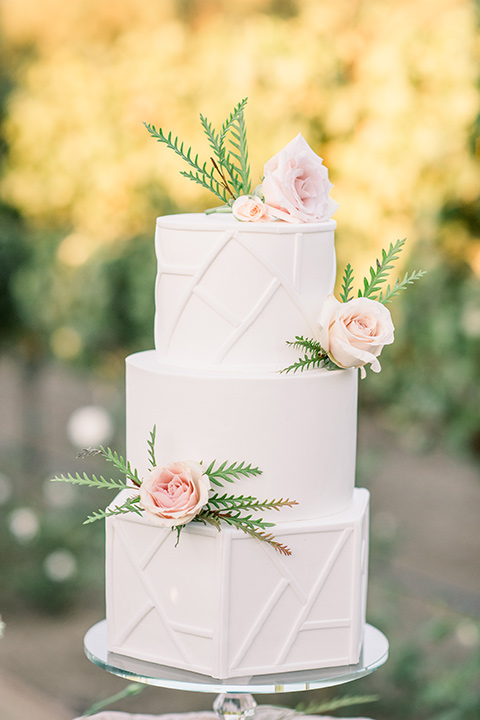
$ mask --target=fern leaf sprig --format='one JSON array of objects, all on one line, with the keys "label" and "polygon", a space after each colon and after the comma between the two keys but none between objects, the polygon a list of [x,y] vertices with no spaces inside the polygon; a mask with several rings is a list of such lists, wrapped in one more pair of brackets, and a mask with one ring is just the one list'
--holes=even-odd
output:
[{"label": "fern leaf sprig", "polygon": [[239,495],[241,496],[213,493],[209,498],[208,507],[212,506],[216,508],[221,507],[229,509],[257,511],[264,510],[275,510],[279,511],[282,507],[292,507],[298,503],[287,498],[278,500],[271,500],[260,501],[257,497]]},{"label": "fern leaf sprig", "polygon": [[246,127],[243,109],[237,115],[232,124],[231,133],[234,139],[230,138],[230,144],[235,148],[236,152],[232,150],[231,155],[237,160],[238,164],[233,166],[240,176],[242,181],[241,194],[247,195],[251,192],[250,169],[248,157],[248,149],[246,133]]},{"label": "fern leaf sprig", "polygon": [[203,510],[194,520],[209,522],[209,519],[215,518],[226,523],[259,540],[265,542],[282,554],[287,555],[291,555],[290,549],[283,544],[275,540],[273,534],[269,532],[265,532],[265,528],[271,527],[274,523],[267,523],[261,520],[254,520],[249,517],[239,518],[225,512],[211,512]]},{"label": "fern leaf sprig", "polygon": [[156,432],[156,425],[154,425],[150,433],[150,437],[147,441],[148,451],[149,462],[151,467],[156,468],[155,446]]},{"label": "fern leaf sprig", "polygon": [[295,709],[295,713],[303,715],[322,715],[347,707],[359,704],[364,704],[378,701],[379,697],[378,695],[359,695],[355,696],[346,696],[334,698],[319,703],[319,702],[312,701],[307,704],[301,703]]},{"label": "fern leaf sprig", "polygon": [[223,124],[220,133],[220,146],[223,150],[224,146],[225,139],[229,130],[240,117],[241,115],[243,118],[244,111],[248,101],[248,98],[243,98],[235,107]]},{"label": "fern leaf sprig", "polygon": [[378,298],[379,302],[385,304],[391,300],[396,295],[402,290],[422,277],[426,274],[426,271],[413,271],[410,275],[406,272],[402,280],[397,278],[393,286],[387,285],[385,292],[381,291]]},{"label": "fern leaf sprig", "polygon": [[171,130],[166,136],[161,128],[157,128],[153,125],[146,123],[143,124],[154,139],[165,144],[185,161],[193,169],[201,173],[205,172],[206,168],[206,163],[201,166],[198,161],[198,155],[197,153],[193,159],[192,155],[192,149],[190,146],[186,152],[184,150],[185,144],[176,137],[172,140],[172,134]]},{"label": "fern leaf sprig", "polygon": [[287,345],[296,349],[304,349],[314,353],[322,354],[326,354],[319,342],[313,339],[309,338],[305,338],[302,336],[295,336],[295,341],[286,341]]},{"label": "fern leaf sprig", "polygon": [[296,336],[294,341],[287,341],[286,344],[291,347],[304,351],[304,356],[300,358],[295,362],[279,372],[287,374],[291,372],[295,373],[301,371],[323,367],[329,367],[329,359],[327,354],[319,342],[313,339],[300,336]]},{"label": "fern leaf sprig", "polygon": [[302,371],[320,368],[326,366],[328,361],[328,355],[317,355],[319,354],[311,356],[305,355],[303,358],[301,357],[295,362],[280,371],[282,373],[287,374],[291,372],[295,373],[299,371],[304,372]]},{"label": "fern leaf sprig", "polygon": [[385,281],[389,271],[394,267],[394,263],[398,258],[405,243],[406,239],[397,240],[395,244],[391,243],[388,250],[382,250],[381,260],[377,259],[375,268],[370,266],[369,278],[365,277],[363,283],[363,289],[358,290],[358,297],[364,297],[376,300],[380,287]]},{"label": "fern leaf sprig", "polygon": [[[229,173],[236,190],[236,194],[240,195],[245,192],[242,185],[241,175],[235,168],[229,153],[225,150],[225,143],[227,135],[236,122],[240,122],[244,124],[244,110],[248,100],[249,99],[245,98],[239,102],[230,115],[223,124],[219,136],[219,157]],[[250,192],[250,186],[247,182],[248,191]],[[246,136],[245,138],[245,148],[246,146]]]},{"label": "fern leaf sprig", "polygon": [[125,461],[116,451],[100,446],[100,450],[102,455],[107,461],[112,463],[112,464],[138,487],[142,484],[138,476],[137,470],[132,470],[130,463]]},{"label": "fern leaf sprig", "polygon": [[205,471],[212,483],[218,486],[223,486],[223,481],[230,482],[230,483],[243,477],[253,477],[261,475],[262,471],[258,467],[254,467],[250,462],[248,465],[243,461],[239,463],[235,462],[228,464],[228,461],[224,461],[219,467],[215,468],[216,460],[213,460]]},{"label": "fern leaf sprig", "polygon": [[[234,197],[240,194],[241,186],[240,179],[234,168],[229,156],[225,150],[223,133],[216,133],[211,123],[202,115],[200,115],[202,126],[215,156],[216,160],[212,157],[211,161],[216,171],[221,178],[223,187]],[[234,192],[231,191],[229,182],[225,176],[224,169],[229,176]]]},{"label": "fern leaf sprig", "polygon": [[348,263],[344,271],[343,279],[342,284],[342,289],[340,295],[342,302],[348,302],[352,291],[352,287],[354,278],[353,273],[353,269],[350,263]]},{"label": "fern leaf sprig", "polygon": [[185,144],[177,138],[172,138],[171,131],[166,136],[162,129],[146,123],[143,124],[154,139],[165,144],[178,155],[193,169],[189,172],[183,171],[180,174],[211,191],[224,202],[227,202],[227,198],[223,188],[213,175],[214,169],[209,172],[206,163],[200,164],[198,160],[198,154],[192,157],[192,149],[190,146],[186,151],[184,150]]},{"label": "fern leaf sprig", "polygon": [[219,166],[213,157],[211,159],[214,168],[221,179],[220,185],[224,188],[225,192],[231,195],[232,200],[235,200],[235,195],[231,188],[223,170]]},{"label": "fern leaf sprig", "polygon": [[214,168],[209,174],[205,168],[205,171],[181,171],[180,174],[190,180],[215,194],[216,196],[226,204],[228,204],[229,198],[223,186],[213,175]]},{"label": "fern leaf sprig", "polygon": [[121,514],[126,514],[130,512],[133,512],[141,516],[143,511],[143,509],[137,505],[141,497],[138,496],[130,498],[121,505],[92,512],[82,524],[89,524],[98,520],[102,520],[108,517]]},{"label": "fern leaf sprig", "polygon": [[69,473],[65,475],[63,474],[53,477],[52,482],[66,482],[71,484],[115,490],[121,490],[129,487],[124,480],[115,480],[111,478],[107,479],[102,476],[98,477],[94,475],[89,476],[85,473],[81,474],[77,473],[73,475]]}]

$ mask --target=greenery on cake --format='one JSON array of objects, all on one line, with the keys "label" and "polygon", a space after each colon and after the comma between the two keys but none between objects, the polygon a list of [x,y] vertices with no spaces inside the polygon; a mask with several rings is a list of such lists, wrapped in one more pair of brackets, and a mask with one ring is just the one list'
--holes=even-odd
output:
[{"label": "greenery on cake", "polygon": [[405,238],[389,245],[388,250],[382,250],[381,257],[370,269],[355,297],[353,289],[354,275],[350,262],[346,266],[343,275],[339,302],[333,295],[329,295],[322,308],[318,322],[318,338],[310,338],[296,336],[294,341],[287,341],[287,345],[303,352],[303,356],[280,372],[286,373],[301,371],[323,367],[329,370],[351,367],[360,367],[362,376],[365,377],[365,365],[369,363],[373,372],[379,372],[381,368],[378,358],[384,345],[393,343],[394,337],[394,328],[389,311],[385,306],[399,293],[424,275],[426,271],[414,271],[396,279],[394,283],[383,287],[387,281],[389,273],[398,259],[405,243]]},{"label": "greenery on cake", "polygon": [[218,198],[229,206],[237,197],[250,194],[251,190],[250,170],[248,156],[248,149],[244,111],[247,101],[246,97],[237,104],[217,132],[213,126],[204,115],[200,115],[201,123],[213,153],[210,159],[211,167],[206,162],[200,163],[198,154],[194,154],[191,147],[185,148],[184,142],[172,136],[172,132],[165,133],[161,128],[156,129],[154,125],[144,123],[151,136],[158,141],[165,144],[185,161],[190,169],[180,174],[210,191]]},{"label": "greenery on cake", "polygon": [[180,171],[181,175],[210,191],[223,202],[223,206],[210,209],[205,212],[231,212],[237,220],[244,222],[284,221],[291,223],[319,222],[328,220],[339,206],[329,196],[332,185],[328,178],[328,171],[322,160],[310,147],[300,134],[269,160],[265,163],[262,181],[252,190],[245,119],[244,112],[248,99],[246,98],[237,104],[218,130],[201,113],[200,120],[212,152],[209,163],[199,161],[199,155],[171,132],[147,123],[143,123],[154,140],[164,144],[185,162],[189,169]]},{"label": "greenery on cake", "polygon": [[291,551],[286,545],[277,541],[271,531],[275,524],[254,514],[266,510],[275,510],[296,505],[296,501],[285,499],[262,501],[252,495],[236,495],[213,490],[212,485],[223,488],[225,483],[232,483],[243,478],[260,476],[262,472],[259,468],[245,462],[211,461],[206,468],[201,462],[174,462],[162,467],[157,466],[155,454],[155,438],[156,430],[154,426],[147,441],[150,470],[144,478],[140,478],[137,470],[110,448],[86,448],[77,455],[83,458],[94,455],[100,455],[124,476],[120,480],[85,473],[65,474],[57,476],[51,480],[118,491],[129,490],[133,493],[120,504],[101,509],[90,514],[84,524],[104,519],[111,516],[132,513],[146,516],[151,522],[162,527],[168,527],[177,532],[177,542],[185,525],[193,521],[213,526],[219,531],[224,523],[268,544],[283,555],[290,555]]}]

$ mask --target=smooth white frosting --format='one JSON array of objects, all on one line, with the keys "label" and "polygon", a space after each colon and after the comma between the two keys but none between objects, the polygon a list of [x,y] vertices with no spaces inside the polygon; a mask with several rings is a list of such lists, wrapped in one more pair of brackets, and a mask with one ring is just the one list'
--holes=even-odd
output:
[{"label": "smooth white frosting", "polygon": [[228,488],[236,494],[251,494],[261,499],[287,497],[298,501],[298,506],[278,512],[269,511],[273,521],[280,523],[296,519],[318,518],[344,510],[351,503],[354,484],[355,464],[357,403],[357,370],[328,371],[323,369],[292,375],[273,373],[241,373],[184,370],[159,363],[153,350],[127,357],[126,417],[127,421],[127,458],[142,476],[148,470],[147,441],[151,430],[156,426],[156,461],[160,465],[173,461],[194,460],[208,465],[211,461],[245,461],[261,468],[261,477],[243,479]]}]

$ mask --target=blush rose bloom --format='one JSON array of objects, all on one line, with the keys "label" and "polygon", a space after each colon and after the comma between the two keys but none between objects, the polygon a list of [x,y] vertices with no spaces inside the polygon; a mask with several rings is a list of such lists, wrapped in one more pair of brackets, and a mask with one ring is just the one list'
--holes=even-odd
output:
[{"label": "blush rose bloom", "polygon": [[328,197],[332,186],[328,178],[328,170],[323,164],[323,160],[312,150],[301,134],[300,134],[265,164],[262,191],[265,203],[268,207],[271,216],[289,222],[315,222],[328,220],[338,208],[338,204]]},{"label": "blush rose bloom", "polygon": [[361,367],[361,376],[365,377],[365,365],[369,363],[373,372],[380,372],[381,368],[378,358],[385,344],[391,344],[394,340],[394,328],[389,310],[380,302],[364,297],[353,299],[345,303],[339,302],[333,295],[329,295],[322,308],[319,320],[320,329],[318,339],[321,345],[335,364],[342,368]]},{"label": "blush rose bloom", "polygon": [[210,486],[210,481],[200,464],[192,461],[173,462],[163,467],[158,467],[151,470],[140,486],[140,504],[147,512],[150,521],[165,527],[171,527],[187,524],[198,514],[208,501]]},{"label": "blush rose bloom", "polygon": [[245,195],[237,197],[232,206],[232,212],[235,218],[241,221],[264,222],[271,220],[267,207],[263,201],[257,196],[249,196]]}]

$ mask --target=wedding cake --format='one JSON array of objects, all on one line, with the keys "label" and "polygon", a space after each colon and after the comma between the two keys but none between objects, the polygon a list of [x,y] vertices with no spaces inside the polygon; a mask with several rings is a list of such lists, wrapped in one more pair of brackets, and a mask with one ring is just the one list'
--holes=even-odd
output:
[{"label": "wedding cake", "polygon": [[[355,486],[357,382],[368,364],[377,373],[382,346],[393,342],[393,326],[385,303],[423,273],[414,273],[381,289],[404,240],[384,251],[355,298],[350,264],[343,274],[341,302],[333,296],[336,274],[332,188],[325,165],[300,135],[265,164],[263,183],[252,192],[249,181],[242,101],[217,134],[205,118],[201,118],[214,153],[210,170],[168,134],[147,125],[156,139],[167,144],[194,168],[183,174],[210,189],[225,203],[217,212],[165,216],[156,219],[155,244],[158,268],[155,290],[155,348],[126,358],[126,462],[110,449],[96,450],[125,475],[125,482],[68,475],[56,479],[122,490],[110,505],[87,520],[106,519],[106,601],[108,652],[223,679],[354,664],[359,661],[364,633],[367,584],[369,493]],[[231,153],[224,148],[229,131],[233,134]]]}]

